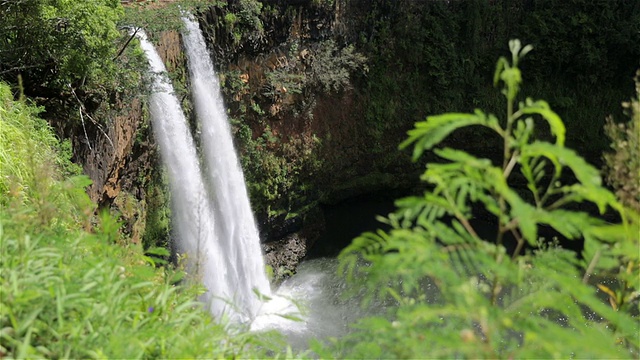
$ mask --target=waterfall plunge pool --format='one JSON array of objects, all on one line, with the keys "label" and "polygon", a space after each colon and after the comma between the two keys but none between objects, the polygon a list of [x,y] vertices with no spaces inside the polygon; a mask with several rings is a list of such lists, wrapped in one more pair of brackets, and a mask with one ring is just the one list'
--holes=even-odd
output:
[{"label": "waterfall plunge pool", "polygon": [[[394,210],[394,198],[384,194],[371,194],[351,199],[333,205],[323,206],[326,229],[297,268],[296,274],[284,281],[274,293],[272,299],[263,305],[259,316],[252,322],[251,329],[255,331],[270,330],[277,330],[285,336],[293,350],[308,350],[310,339],[325,340],[331,337],[339,337],[349,333],[351,324],[363,317],[383,313],[385,308],[380,304],[366,308],[361,307],[361,296],[365,290],[357,283],[348,283],[338,272],[338,255],[342,249],[349,245],[352,239],[367,231],[373,231],[386,226],[375,219],[378,214],[384,216]],[[300,321],[290,320],[287,315],[299,316]]]}]

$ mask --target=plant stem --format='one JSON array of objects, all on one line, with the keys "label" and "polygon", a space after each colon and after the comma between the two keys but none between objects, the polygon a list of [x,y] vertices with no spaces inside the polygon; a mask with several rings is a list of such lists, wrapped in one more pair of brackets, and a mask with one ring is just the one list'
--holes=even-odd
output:
[{"label": "plant stem", "polygon": [[507,122],[503,138],[504,139],[503,160],[503,170],[507,168],[508,160],[510,157],[509,141],[511,137],[511,131],[514,118],[513,117],[513,100],[508,98],[507,105]]},{"label": "plant stem", "polygon": [[541,200],[540,201],[540,207],[544,206],[544,204],[548,199],[548,197],[554,193],[553,190],[554,183],[558,180],[559,177],[557,172],[554,172],[553,176],[547,187]]},{"label": "plant stem", "polygon": [[[504,141],[503,156],[503,176],[506,181],[512,168],[515,164],[516,155],[512,156],[509,146],[511,138],[512,126],[514,121],[513,100],[507,94],[507,122],[503,137]],[[507,231],[501,220],[499,221],[498,228],[498,232],[496,240],[496,244],[498,248],[496,254],[496,263],[500,264],[503,258],[502,253],[498,251],[503,242],[504,234]],[[498,275],[495,275],[493,283],[491,297],[491,303],[495,305],[500,288]],[[500,208],[500,211],[503,215],[506,211],[506,206],[504,197],[500,194],[498,200]],[[510,165],[512,161],[515,162],[511,165]]]},{"label": "plant stem", "polygon": [[587,268],[583,277],[582,282],[587,285],[588,280],[596,266],[600,258],[601,254],[601,250],[599,249],[594,255],[589,264]]},{"label": "plant stem", "polygon": [[506,180],[508,178],[515,165],[517,161],[518,155],[518,151],[516,150],[511,156],[510,160],[506,166],[503,171],[503,176]]},{"label": "plant stem", "polygon": [[519,234],[517,230],[513,228],[513,229],[510,230],[512,234],[513,234],[517,241],[517,245],[512,255],[512,260],[516,258],[522,250],[523,247],[525,242],[521,235]]}]

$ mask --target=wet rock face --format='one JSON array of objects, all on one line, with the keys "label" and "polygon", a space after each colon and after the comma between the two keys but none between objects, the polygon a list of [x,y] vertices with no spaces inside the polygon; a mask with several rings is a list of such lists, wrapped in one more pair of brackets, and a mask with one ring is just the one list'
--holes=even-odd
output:
[{"label": "wet rock face", "polygon": [[130,236],[134,243],[140,243],[144,229],[145,208],[144,204],[145,194],[140,182],[144,172],[152,167],[150,161],[153,151],[145,146],[136,143],[136,135],[143,120],[142,111],[142,105],[138,97],[126,103],[119,101],[115,105],[122,110],[112,121],[104,125],[92,136],[81,134],[74,134],[71,138],[74,143],[75,158],[81,162],[85,173],[90,177],[93,183],[87,190],[89,197],[102,208],[111,208],[116,209],[124,226],[123,231]]},{"label": "wet rock face", "polygon": [[263,250],[266,264],[270,266],[273,270],[274,281],[278,281],[293,274],[298,265],[306,254],[307,250],[306,240],[298,233],[287,235],[284,239],[263,244]]},{"label": "wet rock face", "polygon": [[142,118],[142,108],[139,100],[135,99],[131,104],[127,104],[128,110],[125,114],[116,117],[113,123],[109,125],[104,134],[98,137],[92,148],[85,148],[82,155],[85,171],[94,182],[89,189],[89,194],[92,199],[102,204],[112,202],[119,194],[123,185],[123,177],[131,160],[131,156],[137,130]]},{"label": "wet rock face", "polygon": [[268,218],[260,224],[261,242],[269,242],[279,240],[290,234],[300,231],[303,225],[302,217],[298,216],[290,218],[286,218],[286,214],[281,214],[283,215]]},{"label": "wet rock face", "polygon": [[[146,230],[146,220],[149,207],[147,201],[148,184],[156,179],[151,179],[158,176],[157,168],[159,155],[149,125],[149,119],[143,114],[143,93],[115,94],[108,104],[104,103],[97,106],[97,111],[107,111],[100,108],[106,106],[112,109],[113,116],[103,116],[108,119],[101,124],[85,119],[86,130],[77,126],[72,129],[67,129],[65,136],[71,139],[73,143],[75,161],[82,164],[85,174],[90,177],[93,183],[87,190],[90,197],[101,208],[115,210],[123,224],[122,231],[130,237],[135,244],[141,242]],[[183,59],[179,33],[175,31],[167,31],[159,35],[158,49],[161,55],[170,68],[174,69],[180,66]]]},{"label": "wet rock face", "polygon": [[[319,208],[315,208],[303,217],[296,217],[280,221],[276,219],[270,229],[275,229],[263,235],[263,241],[262,248],[265,255],[265,263],[271,267],[273,271],[273,277],[272,282],[277,283],[294,274],[298,265],[304,258],[308,256],[309,251],[315,244],[321,235],[326,229],[324,214]],[[288,226],[279,226],[283,223],[288,224]]]}]

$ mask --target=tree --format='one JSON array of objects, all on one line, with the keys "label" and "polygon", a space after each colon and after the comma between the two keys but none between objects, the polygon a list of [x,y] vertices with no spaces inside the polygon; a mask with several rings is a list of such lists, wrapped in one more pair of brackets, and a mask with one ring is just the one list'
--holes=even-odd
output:
[{"label": "tree", "polygon": [[0,77],[15,84],[21,75],[27,94],[48,97],[57,95],[70,85],[75,88],[82,87],[88,81],[111,75],[114,71],[113,59],[117,51],[114,42],[120,35],[115,25],[122,14],[122,8],[119,0],[2,0],[0,4],[0,11],[2,18],[0,25]]}]

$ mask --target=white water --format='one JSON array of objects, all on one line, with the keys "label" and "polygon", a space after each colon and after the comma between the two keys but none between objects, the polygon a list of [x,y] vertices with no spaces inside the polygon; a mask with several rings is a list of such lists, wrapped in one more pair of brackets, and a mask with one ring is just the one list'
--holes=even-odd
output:
[{"label": "white water", "polygon": [[212,205],[217,226],[215,230],[216,239],[224,251],[224,270],[221,264],[210,270],[220,272],[224,271],[228,288],[227,293],[232,295],[233,304],[252,319],[257,315],[261,304],[255,293],[270,295],[270,286],[265,271],[265,266],[260,245],[259,236],[251,208],[242,171],[234,147],[230,128],[220,91],[219,81],[215,71],[203,37],[198,25],[191,17],[184,17],[185,30],[182,35],[188,61],[193,99],[197,116],[202,128],[202,144],[204,152],[205,168],[212,196]]},{"label": "white water", "polygon": [[231,134],[218,88],[218,82],[196,23],[185,20],[186,26],[195,26],[195,30],[184,33],[193,85],[193,96],[203,133],[202,139],[205,156],[204,173],[200,167],[195,145],[179,102],[168,79],[163,62],[144,33],[139,34],[142,48],[147,55],[154,78],[154,86],[150,99],[150,110],[154,130],[164,162],[168,170],[173,203],[173,220],[177,237],[176,242],[179,253],[186,254],[189,272],[198,277],[208,291],[201,298],[209,307],[211,313],[218,317],[225,315],[236,321],[249,321],[258,314],[261,304],[254,291],[268,295],[270,291],[260,247],[258,234],[250,207],[243,176],[233,146]]},{"label": "white water", "polygon": [[[309,349],[309,339],[317,339],[322,341],[332,337],[341,337],[350,331],[349,324],[368,313],[360,307],[361,297],[351,292],[350,285],[346,283],[342,277],[336,275],[338,260],[329,258],[322,258],[301,263],[296,270],[296,274],[284,281],[274,295],[272,300],[266,303],[262,310],[264,312],[251,324],[254,331],[274,329],[286,336],[289,344],[294,350],[303,351]],[[301,321],[293,321],[281,315],[297,315]],[[349,292],[352,297],[344,298],[345,292]],[[303,313],[299,314],[298,304]]]},{"label": "white water", "polygon": [[[204,155],[203,170],[199,162],[195,145],[179,102],[167,77],[164,64],[144,33],[140,33],[141,46],[148,58],[154,78],[154,86],[150,99],[150,108],[154,131],[165,163],[169,173],[178,251],[187,255],[187,266],[209,290],[201,299],[209,305],[211,313],[217,317],[225,315],[236,321],[251,322],[251,329],[255,331],[277,329],[286,335],[293,347],[301,350],[306,348],[308,339],[336,336],[346,333],[348,323],[360,314],[355,301],[345,302],[339,299],[345,283],[335,278],[335,260],[315,261],[301,265],[297,275],[283,283],[276,294],[272,294],[264,270],[264,262],[259,244],[259,238],[248,199],[242,172],[233,146],[231,134],[220,93],[218,81],[198,25],[192,19],[184,18],[186,29],[183,35],[189,67],[196,113],[201,124]],[[308,311],[298,323],[284,317],[301,315],[294,302],[301,302]],[[272,298],[267,303],[260,302],[253,290]]]}]

